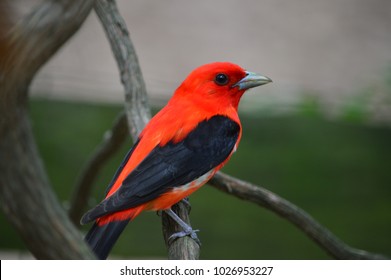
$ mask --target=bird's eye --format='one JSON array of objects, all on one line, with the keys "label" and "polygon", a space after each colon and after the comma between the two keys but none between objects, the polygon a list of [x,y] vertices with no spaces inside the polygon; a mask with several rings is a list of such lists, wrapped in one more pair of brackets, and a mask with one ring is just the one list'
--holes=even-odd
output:
[{"label": "bird's eye", "polygon": [[215,76],[215,80],[214,80],[216,84],[222,86],[227,84],[229,80],[227,75],[222,73],[220,73]]}]

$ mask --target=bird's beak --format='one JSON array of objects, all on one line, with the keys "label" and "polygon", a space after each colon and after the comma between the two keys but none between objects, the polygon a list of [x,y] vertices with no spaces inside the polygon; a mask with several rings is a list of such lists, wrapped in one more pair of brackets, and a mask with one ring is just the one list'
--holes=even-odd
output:
[{"label": "bird's beak", "polygon": [[265,76],[260,75],[252,72],[246,71],[245,70],[246,76],[234,85],[232,86],[234,87],[238,86],[240,90],[245,90],[272,82],[273,81],[269,78]]}]

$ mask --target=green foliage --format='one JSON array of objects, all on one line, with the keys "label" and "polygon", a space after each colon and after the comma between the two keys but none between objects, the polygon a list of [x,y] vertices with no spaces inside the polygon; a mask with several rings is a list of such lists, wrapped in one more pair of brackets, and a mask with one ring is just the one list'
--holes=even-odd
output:
[{"label": "green foliage", "polygon": [[[356,123],[341,121],[327,121],[321,118],[315,101],[309,100],[302,110],[303,115],[275,117],[242,115],[243,135],[239,149],[224,169],[227,173],[266,187],[301,207],[351,246],[380,253],[391,255],[391,244],[388,239],[391,234],[390,214],[391,210],[391,176],[389,161],[391,157],[391,129],[368,127]],[[206,185],[190,198],[193,208],[191,215],[193,227],[201,229],[199,236],[202,242],[201,259],[321,259],[329,257],[301,232],[285,220],[262,208],[226,195]],[[31,105],[33,124],[39,146],[52,183],[60,200],[66,204],[81,168],[102,137],[105,130],[110,126],[121,107],[105,105],[94,105],[53,101],[35,100]],[[143,213],[128,226],[113,251],[115,255],[136,258],[167,258],[161,232],[160,218],[154,213]],[[130,145],[130,139],[118,155],[112,159],[99,177],[94,194],[95,200],[92,204],[101,199],[105,188]],[[4,218],[0,216],[1,231],[0,248],[22,248],[22,243]]]}]

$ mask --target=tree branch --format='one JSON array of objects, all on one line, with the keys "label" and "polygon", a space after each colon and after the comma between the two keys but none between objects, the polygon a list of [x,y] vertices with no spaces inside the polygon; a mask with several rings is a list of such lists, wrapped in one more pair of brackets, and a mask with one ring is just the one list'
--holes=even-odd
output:
[{"label": "tree branch", "polygon": [[88,203],[88,199],[90,196],[92,188],[97,176],[102,168],[110,158],[114,154],[117,152],[127,137],[128,134],[126,116],[124,112],[121,112],[117,117],[112,128],[105,133],[101,142],[85,165],[83,171],[79,177],[73,192],[70,202],[69,215],[75,226],[80,227],[80,219]]},{"label": "tree branch", "polygon": [[[128,123],[131,135],[135,142],[138,136],[149,120],[151,115],[147,100],[147,95],[145,85],[134,47],[130,39],[126,24],[118,10],[115,1],[111,0],[97,0],[95,6],[95,10],[104,28],[109,41],[120,71],[121,79],[125,89],[125,106]],[[171,245],[166,243],[169,253],[169,259],[182,258],[198,257],[199,253],[199,248],[195,241],[188,237],[176,239]],[[168,217],[162,214],[163,232],[173,232],[175,229],[173,224],[167,221]],[[188,212],[184,209],[178,208],[182,210],[178,214],[183,219],[189,221]],[[175,245],[175,250],[170,249]]]},{"label": "tree branch", "polygon": [[[168,241],[169,237],[173,234],[184,230],[163,211],[162,213],[163,233],[164,238],[168,251],[168,258],[175,260],[194,260],[199,259],[200,249],[199,245],[192,239],[188,237],[181,238],[176,240],[170,244]],[[180,218],[189,225],[190,225],[189,213],[190,211],[189,206],[182,202],[179,202],[172,207],[172,210],[177,213]]]},{"label": "tree branch", "polygon": [[305,233],[321,247],[332,256],[337,259],[385,259],[385,256],[368,252],[350,247],[339,239],[327,229],[321,225],[307,213],[295,205],[266,189],[238,179],[219,172],[207,183],[228,194],[233,195],[241,199],[255,203],[279,215],[293,224]]},{"label": "tree branch", "polygon": [[148,103],[145,84],[134,47],[130,39],[126,24],[119,12],[116,5],[115,1],[111,0],[97,0],[95,3],[95,11],[100,20],[108,38],[120,72],[121,80],[125,90],[125,110],[127,117],[130,133],[135,142],[139,135],[151,117],[151,113]]},{"label": "tree branch", "polygon": [[71,223],[52,190],[39,154],[32,131],[27,108],[28,91],[31,81],[40,67],[46,63],[49,59],[79,28],[91,10],[93,1],[51,1],[47,0],[42,2],[37,6],[15,26],[11,26],[6,32],[1,34],[0,50],[6,54],[0,57],[0,111],[2,115],[0,119],[0,205],[10,223],[15,227],[34,256],[43,259],[90,259],[95,257],[84,242],[81,234]]}]

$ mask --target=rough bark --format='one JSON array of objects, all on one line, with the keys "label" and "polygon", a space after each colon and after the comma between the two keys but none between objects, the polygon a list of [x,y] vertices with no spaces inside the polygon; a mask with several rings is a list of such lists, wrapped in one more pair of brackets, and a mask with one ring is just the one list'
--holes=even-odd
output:
[{"label": "rough bark", "polygon": [[121,81],[124,87],[125,99],[125,110],[131,137],[136,141],[140,133],[151,117],[150,107],[149,107],[145,83],[142,74],[135,49],[130,37],[126,24],[119,12],[115,1],[111,0],[97,0],[94,7],[108,38],[120,72]]},{"label": "rough bark", "polygon": [[[168,252],[168,259],[179,260],[195,260],[199,259],[200,247],[194,240],[187,236],[176,240],[174,240],[171,244],[168,240],[171,235],[178,232],[184,230],[164,212],[162,212],[162,216],[163,234],[166,245]],[[180,218],[189,225],[191,226],[189,216],[190,209],[186,203],[180,202],[172,206],[172,210],[177,213]]]},{"label": "rough bark", "polygon": [[52,1],[43,1],[19,22],[2,30],[0,42],[1,57],[0,64],[0,110],[1,114],[0,127],[0,205],[7,218],[21,236],[30,250],[36,258],[45,259],[73,259],[94,258],[78,230],[73,226],[52,190],[38,151],[36,145],[32,131],[28,111],[28,89],[33,78],[42,65],[77,31],[91,10],[93,1]]}]

